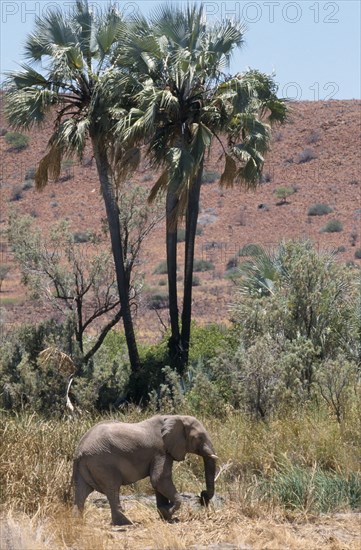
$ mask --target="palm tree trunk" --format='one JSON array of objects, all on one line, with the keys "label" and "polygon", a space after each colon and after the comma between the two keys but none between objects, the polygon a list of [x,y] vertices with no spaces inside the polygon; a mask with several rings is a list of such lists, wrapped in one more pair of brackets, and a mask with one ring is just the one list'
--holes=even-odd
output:
[{"label": "palm tree trunk", "polygon": [[169,311],[171,326],[171,337],[169,338],[168,345],[170,359],[173,366],[177,367],[180,351],[180,341],[179,318],[177,291],[177,224],[176,209],[178,202],[178,198],[173,189],[168,188],[166,203],[166,247],[167,261],[168,283],[169,307]]},{"label": "palm tree trunk", "polygon": [[183,350],[181,371],[183,372],[188,362],[190,337],[192,306],[192,292],[193,270],[196,232],[199,210],[199,204],[201,184],[203,172],[203,161],[200,166],[197,174],[193,182],[189,195],[186,216],[185,256],[184,277],[184,290],[182,316],[182,325],[181,342]]},{"label": "palm tree trunk", "polygon": [[125,334],[131,366],[133,372],[139,370],[140,361],[135,336],[129,301],[129,284],[126,276],[124,262],[120,228],[118,207],[109,174],[110,169],[106,152],[105,147],[94,138],[92,138],[93,150],[105,205],[110,234],[112,250],[115,266],[118,289],[122,312],[122,316]]}]

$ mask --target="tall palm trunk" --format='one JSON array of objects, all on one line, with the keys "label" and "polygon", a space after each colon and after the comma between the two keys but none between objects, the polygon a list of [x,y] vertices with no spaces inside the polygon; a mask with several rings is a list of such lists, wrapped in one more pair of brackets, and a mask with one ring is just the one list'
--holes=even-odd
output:
[{"label": "tall palm trunk", "polygon": [[166,246],[167,262],[168,282],[169,304],[169,310],[171,326],[171,336],[168,342],[169,353],[172,365],[177,368],[180,354],[181,354],[180,343],[179,317],[177,291],[177,225],[176,208],[178,204],[178,198],[174,189],[170,186],[167,191],[166,204]]},{"label": "tall palm trunk", "polygon": [[115,266],[119,297],[121,304],[123,323],[131,367],[133,372],[137,371],[140,365],[140,361],[135,336],[129,301],[129,282],[126,275],[124,263],[123,252],[119,219],[118,207],[109,174],[110,169],[105,148],[96,138],[92,137],[93,150],[105,205],[111,241],[112,250]]},{"label": "tall palm trunk", "polygon": [[184,277],[184,290],[182,316],[182,326],[181,341],[183,352],[181,370],[183,372],[188,362],[190,337],[192,306],[192,292],[193,270],[196,232],[199,210],[199,205],[200,193],[203,170],[203,160],[199,167],[198,172],[193,182],[189,195],[186,216],[185,256]]}]

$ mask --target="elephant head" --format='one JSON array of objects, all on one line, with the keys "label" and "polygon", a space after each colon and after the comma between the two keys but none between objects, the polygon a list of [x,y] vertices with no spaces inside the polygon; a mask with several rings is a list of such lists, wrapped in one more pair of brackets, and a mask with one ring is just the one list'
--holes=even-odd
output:
[{"label": "elephant head", "polygon": [[165,448],[168,454],[172,456],[174,460],[179,461],[184,460],[186,453],[193,453],[203,457],[204,462],[206,486],[206,491],[202,491],[201,496],[201,504],[208,505],[209,500],[214,496],[214,483],[217,457],[208,433],[201,422],[195,418],[190,416],[181,416],[175,415],[173,416],[165,416],[163,419],[163,425],[161,432]]}]

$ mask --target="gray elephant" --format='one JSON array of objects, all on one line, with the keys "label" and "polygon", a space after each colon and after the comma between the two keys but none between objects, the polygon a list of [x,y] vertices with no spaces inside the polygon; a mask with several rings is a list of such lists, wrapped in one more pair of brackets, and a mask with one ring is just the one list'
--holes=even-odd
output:
[{"label": "gray elephant", "polygon": [[206,490],[201,492],[200,500],[202,504],[207,506],[214,493],[214,484],[216,464],[216,456],[209,436],[202,423],[192,416],[166,415],[158,415],[139,423],[124,423],[117,421],[105,421],[94,426],[82,437],[76,450],[73,465],[74,503],[74,511],[76,515],[82,513],[87,496],[94,490],[101,492],[107,496],[111,508],[112,524],[123,525],[131,523],[121,511],[119,496],[120,486],[130,484],[149,476],[156,495],[157,508],[162,518],[169,520],[181,504],[181,498],[173,483],[172,476],[172,465],[174,460],[179,461],[184,460],[186,453],[194,453],[203,457],[205,470]]}]

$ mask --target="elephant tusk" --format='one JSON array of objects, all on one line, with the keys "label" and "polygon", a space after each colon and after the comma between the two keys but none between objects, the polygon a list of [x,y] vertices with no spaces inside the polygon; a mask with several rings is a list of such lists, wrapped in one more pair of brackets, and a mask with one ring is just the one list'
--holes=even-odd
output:
[{"label": "elephant tusk", "polygon": [[216,455],[214,454],[213,454],[209,456],[211,457],[209,458],[215,459],[216,460],[220,458]]}]

